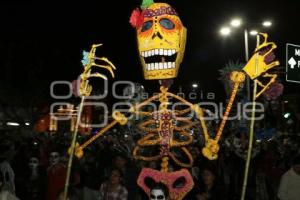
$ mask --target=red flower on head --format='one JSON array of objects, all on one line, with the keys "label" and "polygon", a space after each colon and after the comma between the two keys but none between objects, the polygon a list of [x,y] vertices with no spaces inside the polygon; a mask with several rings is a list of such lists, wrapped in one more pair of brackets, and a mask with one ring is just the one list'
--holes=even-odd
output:
[{"label": "red flower on head", "polygon": [[134,10],[131,15],[130,19],[130,23],[134,28],[138,28],[142,25],[144,18],[143,14],[138,8]]}]

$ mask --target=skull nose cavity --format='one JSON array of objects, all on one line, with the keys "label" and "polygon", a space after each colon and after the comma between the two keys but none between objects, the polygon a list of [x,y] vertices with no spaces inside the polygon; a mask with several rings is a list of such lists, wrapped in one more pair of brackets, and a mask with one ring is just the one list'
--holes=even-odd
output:
[{"label": "skull nose cavity", "polygon": [[153,34],[152,39],[155,39],[157,37],[161,39],[163,39],[163,36],[159,33],[161,32],[157,32]]}]

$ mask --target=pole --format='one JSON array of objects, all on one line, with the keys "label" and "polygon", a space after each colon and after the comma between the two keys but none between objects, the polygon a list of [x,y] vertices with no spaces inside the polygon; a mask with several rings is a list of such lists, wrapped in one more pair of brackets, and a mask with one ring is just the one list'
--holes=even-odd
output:
[{"label": "pole", "polygon": [[[71,172],[73,160],[74,155],[75,151],[77,138],[79,126],[81,121],[81,115],[83,110],[84,104],[86,97],[87,96],[83,95],[81,96],[81,100],[77,113],[77,119],[75,129],[74,131],[70,149],[70,154],[69,158],[67,171],[66,178],[65,186],[64,191],[64,200],[67,200],[68,194],[69,185]],[[87,83],[86,83],[83,91],[86,92],[88,87],[89,80],[87,80]],[[88,77],[90,76],[91,70],[89,70],[87,76]],[[76,88],[78,91],[79,92],[80,88]]]},{"label": "pole", "polygon": [[[244,200],[246,192],[248,179],[249,168],[252,155],[253,140],[254,134],[255,117],[256,107],[256,103],[255,99],[257,91],[257,80],[254,81],[253,98],[252,105],[251,122],[250,127],[249,140],[247,156],[246,164],[245,168],[243,185],[242,190],[241,200]],[[258,53],[256,53],[255,69],[255,73],[259,72],[258,71]],[[257,42],[256,46],[259,46],[259,35],[257,35]]]},{"label": "pole", "polygon": [[79,125],[81,120],[81,116],[84,104],[85,98],[85,96],[82,96],[80,105],[79,106],[77,120],[74,133],[73,132],[73,137],[70,150],[70,156],[69,158],[67,172],[65,185],[64,192],[64,200],[68,199],[67,198],[68,191],[70,178],[71,171],[73,158],[75,150],[76,143],[78,131]]},{"label": "pole", "polygon": [[[244,35],[245,49],[245,59],[246,63],[248,62],[249,58],[249,52],[248,37],[248,32],[247,27],[244,31]],[[250,95],[250,79],[247,75],[246,80],[247,94],[247,98],[249,102],[251,98]]]}]

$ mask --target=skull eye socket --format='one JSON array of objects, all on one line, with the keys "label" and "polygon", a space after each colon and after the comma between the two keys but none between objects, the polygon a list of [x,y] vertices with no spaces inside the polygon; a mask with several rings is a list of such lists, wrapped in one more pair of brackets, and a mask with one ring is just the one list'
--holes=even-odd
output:
[{"label": "skull eye socket", "polygon": [[152,194],[151,193],[150,198],[152,200],[157,200],[155,199],[160,200],[166,199],[165,198],[165,196],[164,195],[160,195],[156,196]]},{"label": "skull eye socket", "polygon": [[172,185],[173,188],[182,188],[186,185],[187,181],[186,181],[185,177],[181,176],[182,177],[177,178]]},{"label": "skull eye socket", "polygon": [[162,18],[159,22],[161,26],[165,28],[166,29],[171,30],[175,28],[175,24],[169,19],[165,18]]},{"label": "skull eye socket", "polygon": [[59,155],[55,153],[51,153],[50,156],[51,159],[54,159],[59,158]]},{"label": "skull eye socket", "polygon": [[141,32],[144,32],[148,30],[152,27],[153,23],[153,21],[146,21],[148,22],[144,22],[142,26]]}]

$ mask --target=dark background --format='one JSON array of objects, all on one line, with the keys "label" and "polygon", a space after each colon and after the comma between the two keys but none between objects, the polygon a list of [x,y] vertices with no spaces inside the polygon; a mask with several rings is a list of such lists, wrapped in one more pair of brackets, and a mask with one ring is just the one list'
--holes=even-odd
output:
[{"label": "dark background", "polygon": [[[0,47],[0,72],[1,76],[0,87],[1,101],[14,102],[23,104],[35,97],[39,103],[51,101],[50,94],[50,83],[55,80],[74,80],[82,71],[81,60],[82,50],[89,50],[91,45],[95,43],[104,43],[103,47],[98,50],[98,55],[108,57],[117,67],[116,80],[129,80],[143,84],[148,92],[153,92],[159,89],[157,82],[143,80],[143,76],[137,52],[135,31],[129,23],[129,18],[133,9],[140,5],[140,1],[132,0],[104,1],[100,0],[96,2],[89,2],[85,1],[80,3],[71,2],[67,3],[58,2],[44,3],[33,2],[23,3],[0,3],[0,22],[1,26]],[[285,43],[300,44],[299,33],[299,4],[295,0],[275,1],[219,1],[172,0],[160,2],[168,2],[176,9],[188,31],[188,37],[184,61],[181,66],[174,90],[181,84],[185,92],[191,89],[191,82],[198,82],[202,93],[215,92],[217,101],[223,101],[225,95],[222,83],[218,81],[219,75],[218,71],[230,60],[237,60],[244,61],[244,47],[243,28],[237,29],[230,37],[222,38],[219,34],[219,29],[224,24],[228,24],[232,17],[239,16],[249,23],[259,23],[265,19],[273,20],[273,25],[268,31],[271,40],[279,46],[275,52],[281,63],[281,72],[285,70]],[[285,83],[285,93],[299,92],[299,84]],[[254,50],[255,39],[249,36],[250,52]],[[280,79],[284,80],[286,76],[282,73]]]}]

